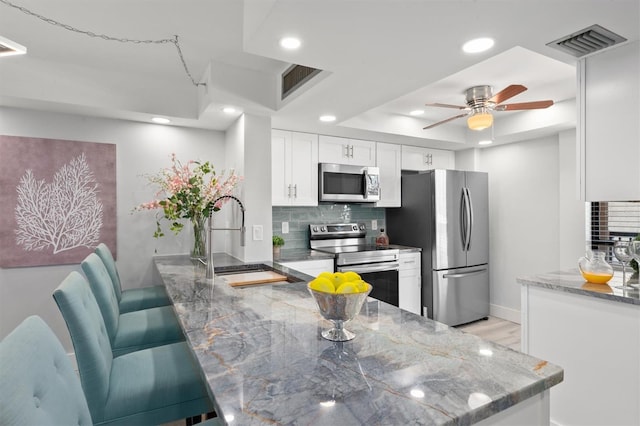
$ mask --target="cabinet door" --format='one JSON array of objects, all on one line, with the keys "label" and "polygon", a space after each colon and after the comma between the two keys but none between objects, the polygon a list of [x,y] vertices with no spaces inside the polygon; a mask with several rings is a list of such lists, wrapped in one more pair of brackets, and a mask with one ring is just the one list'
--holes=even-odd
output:
[{"label": "cabinet door", "polygon": [[421,171],[433,169],[454,169],[454,154],[452,151],[433,149],[412,146],[402,145],[402,170],[408,170]]},{"label": "cabinet door", "polygon": [[277,206],[285,206],[290,205],[290,191],[289,187],[291,180],[290,170],[291,158],[290,150],[291,146],[291,132],[277,130],[273,130],[271,142],[272,176],[272,205]]},{"label": "cabinet door", "polygon": [[377,143],[376,150],[376,165],[380,171],[380,177],[381,197],[380,201],[376,203],[376,207],[401,207],[401,145],[381,143]]},{"label": "cabinet door", "polygon": [[279,264],[281,265],[290,268],[311,276],[314,277],[318,276],[322,272],[334,272],[334,259],[322,259],[320,260],[294,261],[290,262],[283,262]]},{"label": "cabinet door", "polygon": [[364,166],[376,166],[376,143],[371,141],[349,139],[349,148],[350,164]]},{"label": "cabinet door", "polygon": [[362,140],[350,139],[331,136],[319,135],[319,148],[318,161],[321,163],[331,163],[355,165],[366,166],[375,166],[376,160],[376,146],[375,142]]},{"label": "cabinet door", "polygon": [[318,162],[325,163],[350,164],[350,158],[349,139],[324,135],[320,135],[318,145]]},{"label": "cabinet door", "polygon": [[428,151],[431,155],[431,168],[436,169],[455,169],[455,156],[453,151],[433,149]]},{"label": "cabinet door", "polygon": [[421,298],[422,290],[421,267],[421,254],[418,252],[412,252],[410,253],[401,253],[399,257],[400,268],[399,271],[399,307],[410,312],[421,315]]},{"label": "cabinet door", "polygon": [[292,132],[290,165],[291,175],[292,193],[291,204],[301,206],[317,206],[318,202],[318,135],[314,134]]},{"label": "cabinet door", "polygon": [[640,42],[636,41],[588,57],[579,63],[581,81],[580,94],[582,98],[579,104],[581,110],[579,130],[580,134],[582,198],[586,201],[615,201],[640,200],[640,98]]}]

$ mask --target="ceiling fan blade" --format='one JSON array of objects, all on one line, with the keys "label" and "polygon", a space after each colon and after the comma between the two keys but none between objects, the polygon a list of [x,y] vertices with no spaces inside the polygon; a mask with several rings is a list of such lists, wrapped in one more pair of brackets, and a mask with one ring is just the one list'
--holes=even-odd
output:
[{"label": "ceiling fan blade", "polygon": [[423,128],[423,130],[430,129],[434,127],[448,122],[459,118],[464,117],[468,115],[467,113],[463,114],[460,114],[456,116],[451,117],[442,121],[438,122]]},{"label": "ceiling fan blade", "polygon": [[426,106],[440,107],[447,108],[461,109],[461,110],[469,108],[466,106],[462,106],[446,104],[438,103],[427,103]]},{"label": "ceiling fan blade", "polygon": [[526,86],[520,85],[510,85],[501,91],[495,94],[493,97],[489,99],[489,102],[492,102],[496,104],[499,104],[527,90]]},{"label": "ceiling fan blade", "polygon": [[555,103],[551,100],[545,100],[543,101],[538,101],[519,103],[507,104],[503,105],[499,105],[494,108],[497,111],[506,111],[521,110],[542,109],[547,108],[553,105]]}]

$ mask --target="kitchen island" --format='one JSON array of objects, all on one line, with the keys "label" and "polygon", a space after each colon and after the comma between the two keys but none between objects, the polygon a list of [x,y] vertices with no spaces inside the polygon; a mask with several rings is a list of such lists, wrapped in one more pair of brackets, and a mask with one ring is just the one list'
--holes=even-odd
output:
[{"label": "kitchen island", "polygon": [[224,274],[235,269],[252,269],[258,265],[246,265],[228,256],[215,256],[216,276],[214,280],[206,280],[204,267],[191,263],[187,256],[156,257],[153,262],[168,291],[187,338],[207,380],[218,415],[231,425],[275,424],[352,425],[549,424],[549,389],[563,380],[563,370],[555,365],[492,343],[371,298],[367,299],[359,315],[346,326],[357,335],[351,342],[336,343],[325,340],[319,334],[330,325],[321,316],[305,285],[309,276],[264,261],[265,267],[287,275],[291,282],[233,288],[226,283]]},{"label": "kitchen island", "polygon": [[[616,271],[613,279],[607,284],[594,284],[586,282],[577,269],[573,269],[520,277],[516,280],[521,284],[522,352],[562,365],[566,372],[564,382],[552,390],[551,421],[563,425],[640,425],[640,295],[637,288],[621,289],[621,271]],[[637,275],[631,278],[631,283],[638,284]]]}]

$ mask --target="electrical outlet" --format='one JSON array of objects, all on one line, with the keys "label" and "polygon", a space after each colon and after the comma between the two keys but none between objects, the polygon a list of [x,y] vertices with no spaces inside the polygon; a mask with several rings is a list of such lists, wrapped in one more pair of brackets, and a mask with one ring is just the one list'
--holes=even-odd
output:
[{"label": "electrical outlet", "polygon": [[377,230],[378,227],[377,220],[372,220],[371,223],[371,229],[373,230]]},{"label": "electrical outlet", "polygon": [[281,230],[283,234],[288,234],[289,232],[289,223],[287,222],[282,222],[282,230]]},{"label": "electrical outlet", "polygon": [[262,241],[263,239],[263,226],[261,225],[253,225],[252,230],[253,236],[253,240],[256,241]]}]

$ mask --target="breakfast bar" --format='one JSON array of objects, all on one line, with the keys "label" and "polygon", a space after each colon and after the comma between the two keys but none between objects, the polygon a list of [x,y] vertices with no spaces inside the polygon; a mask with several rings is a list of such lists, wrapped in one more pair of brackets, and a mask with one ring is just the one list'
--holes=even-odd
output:
[{"label": "breakfast bar", "polygon": [[[206,280],[204,267],[185,256],[154,257],[155,268],[166,287],[189,343],[205,375],[218,416],[230,425],[286,424],[315,425],[400,425],[497,424],[505,421],[512,424],[549,424],[549,389],[563,380],[563,369],[551,363],[481,339],[369,297],[357,317],[346,325],[357,336],[349,342],[337,343],[323,339],[320,333],[331,325],[322,317],[306,286],[311,277],[269,262],[249,265],[223,254],[215,256],[215,279]],[[224,276],[234,272],[261,269],[275,271],[288,277],[286,282],[231,288]]]}]

